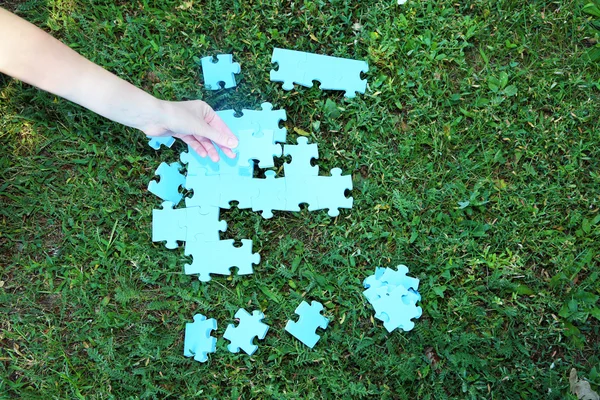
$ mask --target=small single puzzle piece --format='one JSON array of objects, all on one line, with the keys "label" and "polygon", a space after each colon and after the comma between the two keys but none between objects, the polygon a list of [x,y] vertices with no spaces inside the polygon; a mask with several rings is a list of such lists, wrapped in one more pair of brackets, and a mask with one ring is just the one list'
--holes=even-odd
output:
[{"label": "small single puzzle piece", "polygon": [[211,56],[201,58],[201,64],[204,77],[205,87],[210,90],[219,90],[221,87],[219,82],[224,82],[224,89],[231,88],[236,86],[235,74],[241,73],[240,63],[234,63],[231,54],[226,54],[222,55],[217,55],[218,62],[214,62]]},{"label": "small single puzzle piece", "polygon": [[344,90],[346,98],[355,98],[356,92],[365,93],[367,81],[360,78],[361,72],[368,73],[368,64],[364,61],[341,58],[283,49],[274,48],[271,62],[279,65],[278,70],[272,70],[270,74],[270,81],[283,82],[283,90],[291,90],[294,83],[311,88],[313,79],[319,81],[321,90]]},{"label": "small single puzzle piece", "polygon": [[273,131],[267,130],[259,131],[263,134],[256,134],[251,130],[238,131],[238,136],[239,142],[238,147],[233,150],[238,154],[238,166],[245,167],[252,165],[250,160],[257,160],[259,168],[270,168],[274,166],[274,161],[273,157],[281,157],[282,153],[282,146],[273,142]]},{"label": "small single puzzle piece", "polygon": [[220,232],[225,232],[227,228],[227,223],[223,220],[219,220],[220,210],[218,206],[203,206],[199,207],[189,207],[185,208],[186,212],[186,218],[185,222],[186,226],[186,248],[188,243],[199,240],[206,241],[219,241]]},{"label": "small single puzzle piece", "polygon": [[178,248],[177,241],[186,241],[187,233],[185,222],[187,212],[185,208],[179,209],[174,209],[174,204],[168,201],[162,202],[162,210],[157,209],[153,210],[152,231],[152,242],[166,241],[166,247],[170,249]]},{"label": "small single puzzle piece", "polygon": [[203,282],[207,282],[211,280],[211,274],[229,275],[231,267],[238,267],[237,275],[246,275],[254,273],[252,265],[260,263],[260,254],[256,253],[252,253],[252,240],[241,240],[242,246],[238,247],[234,246],[234,239],[211,242],[199,240],[186,242],[185,255],[191,255],[193,259],[192,264],[187,264],[184,266],[185,274],[190,275],[198,275],[198,279]]},{"label": "small single puzzle piece", "polygon": [[317,144],[308,144],[308,139],[305,137],[298,137],[297,141],[298,145],[284,145],[283,152],[284,156],[291,155],[291,163],[284,163],[284,172],[286,178],[297,177],[318,176],[320,167],[311,165],[311,159],[318,159],[318,148]]},{"label": "small single puzzle piece", "polygon": [[149,146],[156,150],[159,150],[161,145],[163,145],[169,148],[174,144],[175,140],[176,139],[170,136],[164,136],[162,137],[146,137],[149,139],[149,143],[148,141]]},{"label": "small single puzzle piece", "polygon": [[207,354],[216,352],[216,338],[211,336],[211,331],[216,330],[217,328],[217,321],[214,319],[207,319],[203,314],[197,314],[193,316],[194,322],[192,323],[186,323],[184,342],[184,357],[194,357],[195,360],[201,362],[206,362],[208,359]]},{"label": "small single puzzle piece", "polygon": [[218,207],[220,203],[221,183],[221,177],[218,175],[206,175],[206,170],[197,170],[198,174],[196,175],[187,176],[185,184],[186,189],[193,191],[193,196],[185,198],[185,203],[187,207],[202,206],[213,206]]},{"label": "small single puzzle piece", "polygon": [[334,217],[338,216],[339,212],[338,208],[352,208],[353,202],[353,197],[346,198],[345,193],[346,190],[352,190],[353,187],[351,175],[341,175],[342,170],[338,168],[331,169],[331,176],[315,176],[307,178],[307,186],[313,189],[317,195],[318,206],[312,209],[328,209],[329,216]]},{"label": "small single puzzle piece", "polygon": [[312,301],[310,307],[307,302],[304,301],[296,308],[295,313],[299,315],[299,322],[288,321],[286,325],[285,330],[309,347],[313,348],[321,337],[315,333],[318,327],[324,329],[328,327],[329,319],[320,314],[323,309],[322,304],[316,301]]},{"label": "small single puzzle piece", "polygon": [[275,171],[270,170],[265,172],[266,179],[254,178],[254,180],[258,189],[258,196],[252,198],[252,211],[262,211],[262,217],[268,219],[273,217],[272,210],[285,210],[286,203],[282,195],[285,191],[286,186],[286,182],[285,178],[276,178],[275,175],[276,175]]},{"label": "small single puzzle piece", "polygon": [[257,180],[251,177],[234,175],[221,175],[221,182],[220,186],[221,190],[220,199],[220,207],[227,209],[231,207],[229,202],[236,201],[238,202],[237,208],[241,209],[252,208],[252,199],[259,196],[259,190]]},{"label": "small single puzzle piece", "polygon": [[401,328],[405,331],[411,331],[414,327],[414,322],[411,320],[418,318],[422,315],[422,311],[421,307],[416,306],[416,302],[412,304],[412,299],[414,299],[414,294],[409,294],[409,290],[402,286],[398,286],[392,291],[388,293],[387,288],[383,287],[378,289],[379,298],[372,303],[376,312],[375,317],[383,321],[386,329],[391,332],[397,328]]},{"label": "small single puzzle piece", "polygon": [[155,173],[155,175],[161,176],[158,182],[154,180],[150,181],[148,186],[148,190],[163,200],[172,202],[176,205],[180,202],[183,197],[183,194],[179,192],[179,187],[185,185],[186,177],[178,171],[183,167],[179,162],[176,162],[169,164],[163,162],[159,166]]},{"label": "small single puzzle piece", "polygon": [[269,328],[270,327],[261,321],[264,319],[264,314],[257,310],[253,311],[252,315],[248,313],[245,309],[240,309],[235,313],[235,318],[240,320],[237,328],[232,324],[228,325],[223,337],[231,342],[228,346],[228,350],[233,353],[237,353],[241,348],[249,355],[253,355],[258,348],[258,346],[253,344],[254,336],[261,340],[265,338]]}]

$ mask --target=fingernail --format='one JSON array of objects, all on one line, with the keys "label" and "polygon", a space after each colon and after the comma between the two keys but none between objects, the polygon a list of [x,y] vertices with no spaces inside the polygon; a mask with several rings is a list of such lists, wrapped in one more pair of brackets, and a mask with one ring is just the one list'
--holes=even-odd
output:
[{"label": "fingernail", "polygon": [[238,143],[238,139],[236,138],[229,138],[227,141],[227,145],[229,148],[233,148],[237,147]]}]

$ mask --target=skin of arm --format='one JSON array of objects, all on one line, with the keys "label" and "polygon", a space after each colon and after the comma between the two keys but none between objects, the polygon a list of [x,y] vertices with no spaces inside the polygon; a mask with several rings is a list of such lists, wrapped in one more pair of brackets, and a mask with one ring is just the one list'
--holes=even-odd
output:
[{"label": "skin of arm", "polygon": [[139,129],[149,136],[175,136],[187,143],[201,156],[208,156],[216,162],[219,158],[215,145],[219,146],[228,157],[236,157],[231,149],[237,147],[238,141],[235,136],[209,105],[202,101],[193,101],[173,102],[160,100],[118,77],[90,61],[40,29],[10,12],[0,8],[0,72],[76,103],[98,114],[127,126]]}]

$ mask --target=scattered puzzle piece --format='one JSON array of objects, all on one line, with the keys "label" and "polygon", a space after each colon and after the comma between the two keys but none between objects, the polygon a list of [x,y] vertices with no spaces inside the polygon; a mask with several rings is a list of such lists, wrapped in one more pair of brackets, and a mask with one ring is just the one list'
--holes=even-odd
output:
[{"label": "scattered puzzle piece", "polygon": [[302,301],[302,303],[296,308],[295,313],[300,316],[298,322],[288,321],[286,325],[285,330],[312,349],[321,337],[316,334],[316,329],[319,327],[323,329],[327,328],[329,321],[330,320],[319,313],[323,310],[322,304],[316,301],[312,301],[310,307],[306,301]]},{"label": "scattered puzzle piece", "polygon": [[363,293],[370,302],[376,299],[377,291],[380,287],[385,286],[390,293],[396,286],[402,286],[408,289],[412,289],[415,294],[418,289],[419,283],[419,279],[407,276],[408,268],[404,265],[397,265],[397,271],[392,269],[377,267],[375,274],[368,277],[364,280],[363,284],[366,289]]},{"label": "scattered puzzle piece", "polygon": [[186,275],[198,274],[198,279],[203,282],[211,281],[211,274],[229,275],[232,267],[238,267],[238,275],[245,275],[253,273],[253,269],[252,264],[260,264],[260,254],[256,253],[252,253],[252,240],[241,240],[243,246],[239,247],[234,246],[234,239],[229,240],[211,241],[205,241],[199,240],[186,242],[185,254],[193,257],[192,264],[187,264],[184,266]]},{"label": "scattered puzzle piece", "polygon": [[308,210],[317,209],[328,209],[328,216],[335,217],[339,215],[339,208],[352,208],[353,204],[353,197],[345,197],[345,190],[353,190],[353,187],[351,175],[341,175],[342,169],[335,168],[330,171],[331,177],[323,176],[307,177],[307,186],[313,189],[317,196],[317,204],[311,204]]},{"label": "scattered puzzle piece", "polygon": [[344,90],[347,98],[354,98],[356,92],[365,93],[367,81],[361,79],[361,72],[368,73],[368,64],[364,61],[354,60],[283,49],[274,48],[271,61],[278,64],[278,70],[270,71],[270,81],[283,82],[282,89],[287,90],[292,90],[294,83],[307,87],[312,87],[312,80],[320,81],[320,90]]},{"label": "scattered puzzle piece", "polygon": [[148,186],[148,190],[163,200],[170,201],[176,205],[180,202],[183,197],[183,194],[179,192],[179,187],[185,185],[186,177],[178,171],[183,167],[179,162],[176,162],[169,164],[162,162],[155,172],[155,175],[161,176],[158,182],[154,180],[150,181]]},{"label": "scattered puzzle piece", "polygon": [[175,140],[176,139],[170,136],[165,136],[163,137],[147,137],[149,140],[148,145],[149,143],[149,146],[156,150],[159,150],[161,145],[163,145],[169,148],[174,144]]},{"label": "scattered puzzle piece", "polygon": [[223,55],[217,55],[217,62],[213,62],[213,57],[208,56],[201,59],[201,64],[204,77],[205,87],[210,90],[219,90],[221,87],[219,82],[224,82],[224,89],[231,88],[236,86],[235,74],[241,73],[240,63],[234,63],[231,54],[225,54]]},{"label": "scattered puzzle piece", "polygon": [[264,318],[264,314],[257,310],[253,311],[252,315],[242,308],[237,311],[234,318],[239,319],[239,323],[236,328],[232,323],[228,326],[223,337],[231,342],[228,346],[228,350],[233,353],[237,353],[241,349],[245,351],[248,355],[253,355],[258,348],[253,342],[254,336],[262,340],[266,336],[269,326],[262,322]]},{"label": "scattered puzzle piece", "polygon": [[195,360],[201,362],[206,362],[208,359],[207,354],[216,352],[216,338],[210,335],[210,332],[217,329],[217,323],[215,319],[207,319],[203,314],[197,314],[193,316],[194,322],[192,323],[186,323],[184,342],[184,356],[189,357],[194,357]]}]

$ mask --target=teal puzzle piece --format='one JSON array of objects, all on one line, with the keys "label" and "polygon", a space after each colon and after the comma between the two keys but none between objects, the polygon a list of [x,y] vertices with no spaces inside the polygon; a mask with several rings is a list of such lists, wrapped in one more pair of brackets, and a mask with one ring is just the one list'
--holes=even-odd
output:
[{"label": "teal puzzle piece", "polygon": [[319,313],[323,310],[322,304],[316,301],[312,301],[310,307],[307,302],[304,301],[296,308],[295,313],[300,316],[298,322],[288,321],[286,325],[285,330],[295,337],[307,346],[313,348],[319,340],[320,336],[316,334],[316,329],[319,327],[323,329],[327,328],[329,321],[330,320]]},{"label": "teal puzzle piece", "polygon": [[234,63],[231,54],[224,54],[222,55],[217,55],[217,62],[214,62],[213,57],[210,56],[201,58],[201,64],[204,77],[205,87],[210,90],[217,90],[221,89],[220,83],[223,82],[225,89],[235,87],[236,85],[235,74],[241,73],[240,63]]},{"label": "teal puzzle piece", "polygon": [[207,319],[203,314],[197,314],[193,316],[194,322],[192,323],[186,323],[184,341],[184,357],[194,357],[194,360],[201,362],[206,362],[208,359],[207,354],[216,352],[216,338],[210,335],[212,331],[217,329],[217,323],[215,319]]},{"label": "teal puzzle piece", "polygon": [[237,353],[241,349],[249,355],[253,355],[259,347],[253,344],[254,336],[261,340],[265,338],[269,328],[270,327],[261,321],[264,319],[264,314],[257,310],[253,311],[252,315],[242,308],[237,311],[234,318],[239,319],[239,323],[237,327],[232,324],[228,325],[223,337],[231,342],[228,346],[228,350],[233,353]]}]

